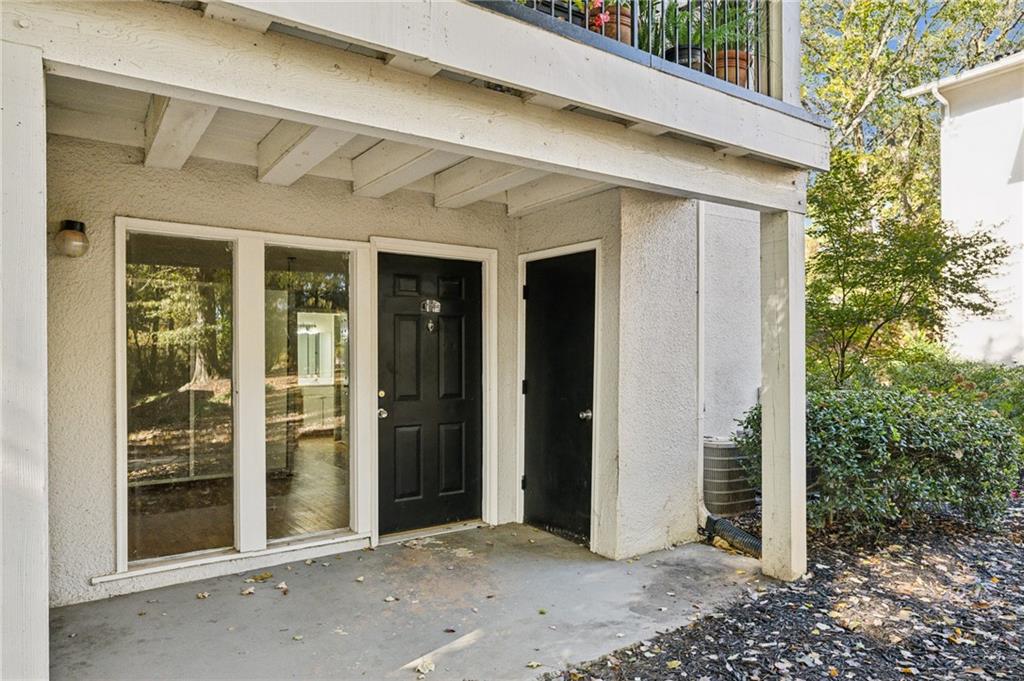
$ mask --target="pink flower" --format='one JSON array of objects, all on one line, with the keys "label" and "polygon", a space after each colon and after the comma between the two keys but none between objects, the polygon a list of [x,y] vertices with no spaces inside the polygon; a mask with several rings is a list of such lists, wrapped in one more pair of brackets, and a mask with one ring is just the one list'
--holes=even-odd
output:
[{"label": "pink flower", "polygon": [[593,16],[593,22],[596,27],[600,28],[610,21],[611,17],[609,12],[602,12]]},{"label": "pink flower", "polygon": [[1010,495],[1011,499],[1017,500],[1016,499],[1020,498],[1021,494],[1019,490],[1011,490]]},{"label": "pink flower", "polygon": [[591,5],[591,9],[595,9],[594,10],[602,8],[604,3],[604,0],[592,0]]}]

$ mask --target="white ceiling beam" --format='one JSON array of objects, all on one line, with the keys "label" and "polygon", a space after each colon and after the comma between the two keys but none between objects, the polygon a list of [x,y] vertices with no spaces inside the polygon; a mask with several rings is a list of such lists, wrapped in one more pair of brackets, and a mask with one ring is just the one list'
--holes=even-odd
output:
[{"label": "white ceiling beam", "polygon": [[186,162],[216,113],[218,107],[159,95],[152,95],[145,122],[145,166],[150,167],[180,169]]},{"label": "white ceiling beam", "polygon": [[339,149],[338,155],[344,158],[351,159],[356,157],[367,151],[381,141],[381,138],[364,135],[357,135]]},{"label": "white ceiling beam", "polygon": [[471,158],[437,174],[434,179],[435,207],[460,208],[540,178],[546,174],[544,171],[485,160],[477,158]]},{"label": "white ceiling beam", "polygon": [[[550,93],[587,108],[631,120],[655,122],[695,140],[748,148],[759,157],[776,159],[789,165],[827,170],[830,149],[828,128],[811,121],[799,105],[799,96],[788,105],[762,103],[738,97],[731,92],[667,73],[533,26],[526,26],[497,12],[482,12],[471,2],[389,2],[376,4],[373,12],[361,11],[362,3],[291,2],[287,0],[229,0],[233,4],[274,13],[283,22],[387,52],[398,52],[439,64],[445,69],[528,92]],[[570,77],[563,66],[586,64],[587,78],[579,68]],[[782,46],[799,47],[799,34],[795,40],[779,41]],[[775,62],[799,68],[799,59]],[[783,22],[788,32],[794,22]]]},{"label": "white ceiling beam", "polygon": [[654,136],[662,135],[670,131],[669,128],[655,124],[646,122],[634,122],[627,125],[628,128],[635,131]]},{"label": "white ceiling beam", "polygon": [[209,1],[204,11],[204,17],[224,22],[262,33],[267,31],[272,21],[270,16],[240,7],[215,1]]},{"label": "white ceiling beam", "polygon": [[257,154],[258,166],[257,178],[262,182],[283,186],[289,186],[356,137],[356,133],[307,125],[290,121],[282,120],[259,142]]},{"label": "white ceiling beam", "polygon": [[611,185],[583,178],[567,176],[552,176],[539,179],[522,186],[508,190],[507,194],[508,216],[519,217],[558,204],[589,196],[608,189]]},{"label": "white ceiling beam", "polygon": [[538,93],[529,93],[523,96],[523,100],[527,103],[555,110],[563,109],[573,104],[570,100],[548,94]]},{"label": "white ceiling beam", "polygon": [[444,151],[436,150],[388,140],[384,140],[353,160],[353,192],[359,196],[381,197],[412,183],[426,176],[440,171],[461,161],[466,156]]},{"label": "white ceiling beam", "polygon": [[728,146],[724,147],[719,147],[715,150],[724,157],[740,157],[748,155],[750,153],[748,149],[732,146]]},{"label": "white ceiling beam", "polygon": [[[133,120],[71,110],[49,105],[47,109],[47,133],[144,149],[145,141],[144,124]],[[239,138],[205,135],[193,150],[192,157],[257,167],[257,143]],[[311,169],[308,175],[346,181],[352,181],[351,160],[335,155],[327,158]]]},{"label": "white ceiling beam", "polygon": [[385,59],[385,64],[406,71],[427,77],[432,77],[441,71],[442,67],[428,60],[415,58],[398,54],[390,54]]},{"label": "white ceiling beam", "polygon": [[[362,134],[608,183],[758,210],[805,210],[806,171],[752,158],[723,158],[704,143],[693,143],[667,136],[655,138],[627,130],[622,125],[574,113],[527,105],[507,95],[440,78],[428,79],[396,69],[382,68],[377,60],[273,32],[259,36],[158,3],[35,3],[6,0],[0,7],[5,25],[28,24],[19,30],[19,41],[39,47],[50,74],[168,95],[266,116],[357,132]],[[764,139],[776,137],[774,127],[752,125]],[[131,27],[119,32],[110,32],[110,25]]]}]

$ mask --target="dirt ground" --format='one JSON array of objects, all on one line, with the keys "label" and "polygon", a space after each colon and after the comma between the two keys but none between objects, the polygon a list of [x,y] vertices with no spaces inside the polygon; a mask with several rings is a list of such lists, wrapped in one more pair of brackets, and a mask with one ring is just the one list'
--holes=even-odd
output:
[{"label": "dirt ground", "polygon": [[846,537],[823,534],[810,537],[809,574],[802,580],[786,585],[764,581],[747,589],[745,598],[722,611],[707,615],[690,626],[660,634],[655,638],[544,678],[563,681],[624,681],[802,679],[1024,679],[1024,499],[1013,502],[1001,533],[984,534],[966,527],[954,519],[941,520],[925,530],[903,530],[872,546],[856,546]]}]

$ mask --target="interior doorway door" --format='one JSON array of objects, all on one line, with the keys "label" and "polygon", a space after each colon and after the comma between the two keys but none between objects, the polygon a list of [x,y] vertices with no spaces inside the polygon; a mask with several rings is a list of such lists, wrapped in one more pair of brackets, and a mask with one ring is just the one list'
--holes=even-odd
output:
[{"label": "interior doorway door", "polygon": [[385,534],[480,518],[482,485],[482,273],[480,262],[475,262],[383,253],[378,255],[379,447],[379,533]]},{"label": "interior doorway door", "polygon": [[584,543],[590,538],[593,425],[596,251],[587,251],[528,261],[525,267],[525,297],[524,468],[524,521]]}]

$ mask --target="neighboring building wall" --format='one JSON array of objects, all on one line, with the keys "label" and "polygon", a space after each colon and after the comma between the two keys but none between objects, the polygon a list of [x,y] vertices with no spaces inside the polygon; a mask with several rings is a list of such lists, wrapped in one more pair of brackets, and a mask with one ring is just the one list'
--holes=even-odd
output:
[{"label": "neighboring building wall", "polygon": [[990,319],[955,319],[951,341],[953,349],[967,358],[987,361],[1024,363],[1024,208],[1024,65],[1005,73],[944,90],[950,107],[941,132],[942,216],[955,222],[962,231],[973,231],[980,223],[987,227],[997,226],[997,234],[1015,247],[1010,263],[1003,274],[990,283],[1003,307]]},{"label": "neighboring building wall", "polygon": [[[497,248],[499,255],[499,452],[514,452],[516,400],[516,258],[514,225],[500,205],[483,204],[465,210],[435,209],[430,195],[402,191],[383,200],[354,197],[345,183],[307,176],[288,188],[257,183],[252,167],[192,159],[182,171],[145,168],[138,149],[50,136],[48,143],[48,213],[51,233],[63,218],[85,221],[92,246],[88,256],[72,260],[49,253],[49,434],[51,605],[59,605],[187,580],[204,578],[224,569],[214,565],[91,586],[89,579],[115,570],[115,494],[114,219],[116,215],[361,241],[379,235]],[[507,523],[515,518],[515,456],[499,455],[499,520]]]},{"label": "neighboring building wall", "polygon": [[757,403],[761,375],[760,303],[760,215],[756,212],[705,202],[704,249],[704,402],[704,436],[729,436],[738,429],[737,419]]},{"label": "neighboring building wall", "polygon": [[618,426],[619,326],[620,190],[611,190],[527,216],[519,220],[518,253],[528,253],[597,239],[601,239],[602,259],[600,265],[600,364],[597,375],[602,398],[595,408],[601,429],[596,433],[598,448],[594,463],[597,481],[597,503],[592,541],[593,550],[607,556],[616,556],[616,514],[618,495]]}]

